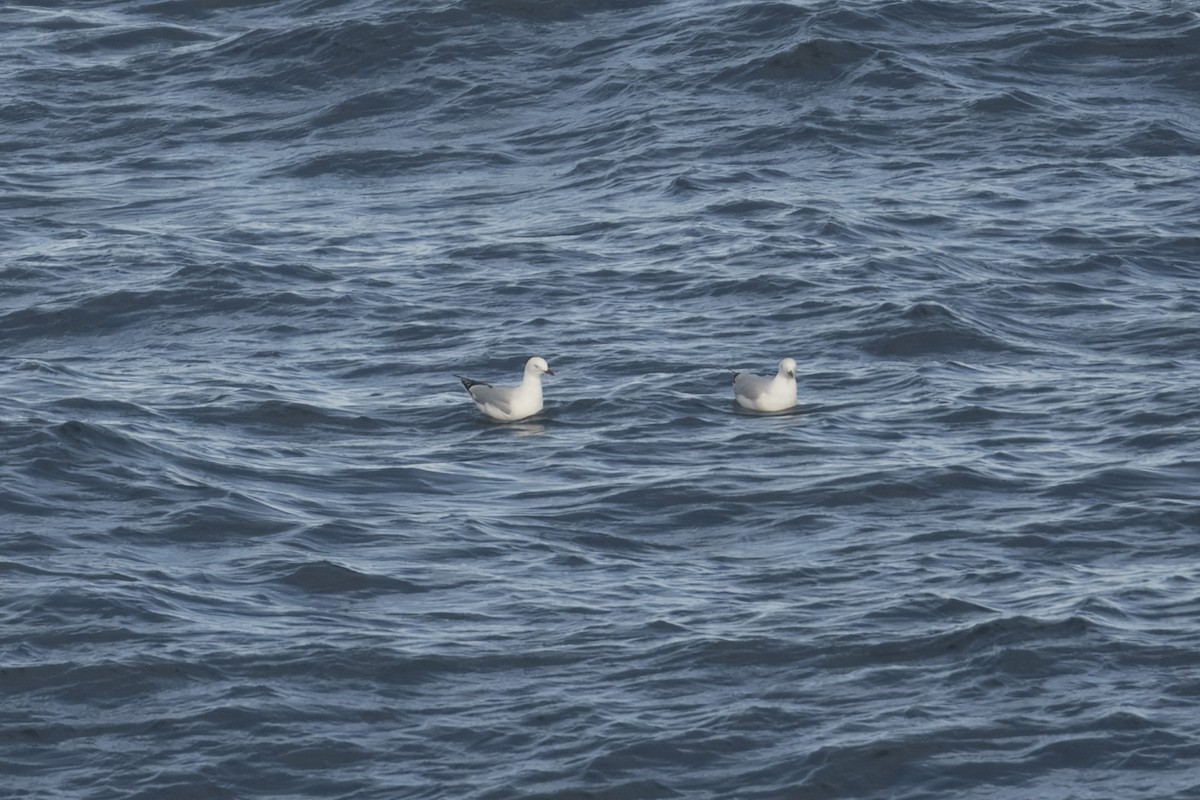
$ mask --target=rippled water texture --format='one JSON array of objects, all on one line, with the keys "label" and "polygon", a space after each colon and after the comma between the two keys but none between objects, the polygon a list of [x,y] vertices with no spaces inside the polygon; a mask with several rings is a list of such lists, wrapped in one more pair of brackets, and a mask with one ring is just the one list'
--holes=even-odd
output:
[{"label": "rippled water texture", "polygon": [[[1183,2],[706,2],[618,0],[99,2],[33,2],[0,7],[0,796],[7,798],[740,798],[1180,798],[1200,796],[1200,458],[1200,171],[1200,15]],[[454,374],[511,384],[534,353],[555,367],[541,416],[508,426],[481,421]],[[738,411],[729,386],[735,368],[770,373],[784,355],[799,362],[799,408],[773,417]]]}]

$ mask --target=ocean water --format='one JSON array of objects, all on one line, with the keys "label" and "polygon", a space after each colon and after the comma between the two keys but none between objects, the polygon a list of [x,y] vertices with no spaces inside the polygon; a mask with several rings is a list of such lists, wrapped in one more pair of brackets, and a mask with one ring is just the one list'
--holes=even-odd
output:
[{"label": "ocean water", "polygon": [[[1200,20],[1195,4],[1165,0],[1055,2],[672,0],[229,0],[25,1],[0,9],[0,798],[166,798],[788,798],[1194,798],[1200,795]],[[535,353],[555,368],[540,416],[507,426],[481,420],[453,374],[511,383]],[[770,373],[784,355],[799,362],[799,407],[771,417],[739,412],[729,386],[735,368]]]}]

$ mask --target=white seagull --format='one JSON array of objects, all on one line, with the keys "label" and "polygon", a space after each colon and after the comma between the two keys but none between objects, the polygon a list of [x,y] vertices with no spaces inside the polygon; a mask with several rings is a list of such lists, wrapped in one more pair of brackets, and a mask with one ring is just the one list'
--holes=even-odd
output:
[{"label": "white seagull", "polygon": [[796,363],[791,357],[780,360],[777,374],[772,377],[764,377],[744,372],[735,373],[733,385],[736,402],[745,409],[763,412],[779,412],[793,407],[797,401],[796,372]]},{"label": "white seagull", "polygon": [[534,356],[526,362],[522,383],[516,386],[492,386],[486,383],[457,376],[481,412],[491,419],[506,422],[524,419],[540,412],[543,406],[541,375],[555,375],[543,357]]}]

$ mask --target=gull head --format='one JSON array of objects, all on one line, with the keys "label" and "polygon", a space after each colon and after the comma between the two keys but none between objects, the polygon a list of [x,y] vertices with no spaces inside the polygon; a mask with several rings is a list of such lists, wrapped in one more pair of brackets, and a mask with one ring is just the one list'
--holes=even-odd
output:
[{"label": "gull head", "polygon": [[550,368],[544,358],[536,356],[528,360],[525,367],[525,373],[536,375],[547,374],[553,376],[555,373]]},{"label": "gull head", "polygon": [[794,381],[796,377],[796,362],[791,357],[782,359],[779,363],[779,373]]}]

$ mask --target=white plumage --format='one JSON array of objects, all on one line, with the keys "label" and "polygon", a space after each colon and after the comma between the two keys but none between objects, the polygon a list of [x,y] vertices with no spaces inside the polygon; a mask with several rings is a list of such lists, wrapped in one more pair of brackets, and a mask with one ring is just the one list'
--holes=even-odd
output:
[{"label": "white plumage", "polygon": [[522,382],[516,386],[496,386],[458,376],[480,411],[489,418],[506,422],[519,420],[538,414],[543,407],[541,378],[543,374],[555,375],[543,357],[534,356],[526,362]]},{"label": "white plumage", "polygon": [[738,404],[746,409],[763,412],[774,412],[786,410],[794,406],[797,401],[796,372],[796,363],[791,357],[780,360],[777,375],[765,377],[743,372],[736,373],[733,382],[734,395]]}]

